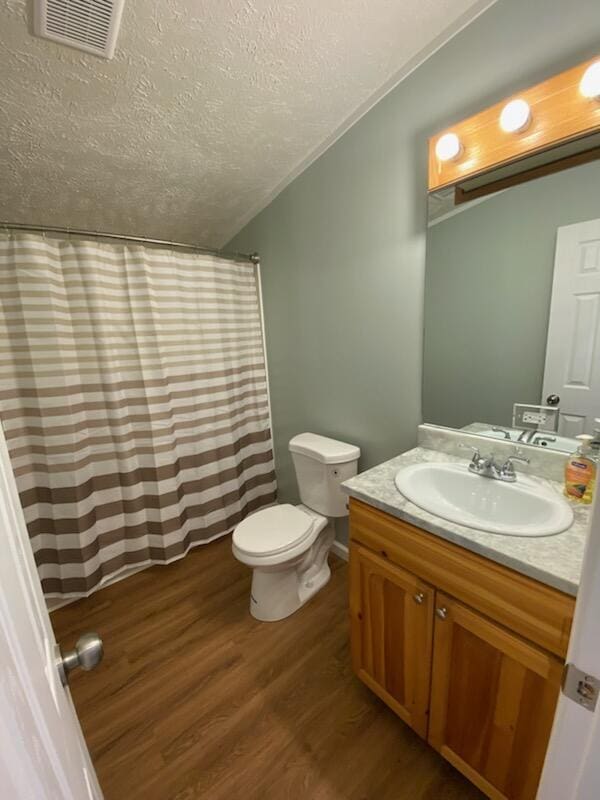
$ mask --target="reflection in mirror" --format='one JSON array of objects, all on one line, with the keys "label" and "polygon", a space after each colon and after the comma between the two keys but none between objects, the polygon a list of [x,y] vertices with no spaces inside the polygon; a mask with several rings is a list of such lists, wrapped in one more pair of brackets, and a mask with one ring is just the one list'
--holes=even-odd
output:
[{"label": "reflection in mirror", "polygon": [[600,161],[594,160],[455,205],[454,188],[430,194],[426,261],[423,413],[425,422],[570,452],[577,446],[572,437],[600,428],[595,420],[600,417]]}]

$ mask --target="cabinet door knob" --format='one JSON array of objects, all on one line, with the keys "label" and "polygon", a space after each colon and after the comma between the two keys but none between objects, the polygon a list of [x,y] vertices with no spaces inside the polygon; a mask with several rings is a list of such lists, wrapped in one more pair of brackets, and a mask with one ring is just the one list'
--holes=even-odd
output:
[{"label": "cabinet door knob", "polygon": [[436,609],[436,613],[439,618],[443,620],[447,618],[447,610],[445,607],[441,607]]},{"label": "cabinet door knob", "polygon": [[414,602],[418,604],[422,604],[424,602],[425,596],[423,592],[418,592],[413,595]]}]

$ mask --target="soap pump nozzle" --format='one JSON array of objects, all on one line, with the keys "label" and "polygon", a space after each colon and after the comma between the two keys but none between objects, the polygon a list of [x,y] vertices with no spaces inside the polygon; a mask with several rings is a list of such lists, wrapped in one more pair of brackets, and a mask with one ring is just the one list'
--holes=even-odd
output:
[{"label": "soap pump nozzle", "polygon": [[580,443],[578,449],[578,453],[582,455],[588,453],[591,448],[591,444],[594,438],[591,434],[580,434],[575,437]]}]

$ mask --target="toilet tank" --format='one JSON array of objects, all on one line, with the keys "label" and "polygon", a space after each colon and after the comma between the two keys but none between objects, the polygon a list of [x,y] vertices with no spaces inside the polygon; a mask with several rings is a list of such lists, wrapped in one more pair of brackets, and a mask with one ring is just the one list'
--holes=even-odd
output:
[{"label": "toilet tank", "polygon": [[302,433],[292,438],[288,444],[293,459],[301,501],[307,507],[327,517],[343,517],[348,515],[347,497],[340,488],[341,483],[356,475],[360,449],[356,446],[311,433]]}]

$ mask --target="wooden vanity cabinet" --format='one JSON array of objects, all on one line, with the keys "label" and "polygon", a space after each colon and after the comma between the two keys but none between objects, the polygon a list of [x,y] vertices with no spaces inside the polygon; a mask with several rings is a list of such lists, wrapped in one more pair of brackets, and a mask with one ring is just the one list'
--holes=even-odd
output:
[{"label": "wooden vanity cabinet", "polygon": [[350,604],[352,656],[355,673],[409,725],[489,797],[495,800],[534,800],[558,696],[575,599],[352,499],[350,505]]},{"label": "wooden vanity cabinet", "polygon": [[529,799],[535,796],[550,733],[561,681],[562,661],[494,623],[475,611],[438,592],[435,611],[444,611],[444,619],[436,617],[428,742],[491,798]]},{"label": "wooden vanity cabinet", "polygon": [[427,734],[427,719],[429,704],[433,625],[434,590],[413,575],[357,545],[353,547],[351,563],[351,609],[352,631],[351,636],[353,667],[358,676],[410,726],[425,739]]}]

